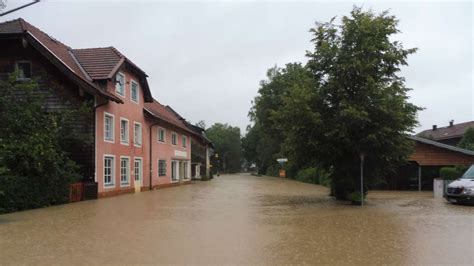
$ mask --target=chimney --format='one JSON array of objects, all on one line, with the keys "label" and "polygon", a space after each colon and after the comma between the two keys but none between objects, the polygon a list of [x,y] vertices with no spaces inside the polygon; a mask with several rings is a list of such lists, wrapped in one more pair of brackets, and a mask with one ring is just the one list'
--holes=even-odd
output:
[{"label": "chimney", "polygon": [[452,127],[454,124],[454,120],[450,120],[449,123],[449,127]]},{"label": "chimney", "polygon": [[437,125],[433,125],[433,129],[431,130],[436,131],[437,129]]}]

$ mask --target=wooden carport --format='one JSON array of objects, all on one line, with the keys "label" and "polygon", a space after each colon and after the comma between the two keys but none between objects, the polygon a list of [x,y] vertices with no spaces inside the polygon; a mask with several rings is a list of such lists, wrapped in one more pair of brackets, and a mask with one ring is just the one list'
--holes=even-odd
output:
[{"label": "wooden carport", "polygon": [[415,136],[408,137],[414,141],[415,141],[415,149],[413,154],[409,157],[409,161],[415,161],[418,165],[418,189],[421,190],[421,184],[422,166],[466,166],[474,164],[474,151],[472,151],[448,145],[427,139]]}]

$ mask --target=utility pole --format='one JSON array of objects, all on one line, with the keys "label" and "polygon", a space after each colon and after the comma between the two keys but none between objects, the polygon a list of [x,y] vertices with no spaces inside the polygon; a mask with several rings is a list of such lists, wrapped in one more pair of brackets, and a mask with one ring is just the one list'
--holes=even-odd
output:
[{"label": "utility pole", "polygon": [[[41,1],[39,0],[35,0],[31,2],[18,7],[8,11],[1,13],[0,12],[0,17],[14,12],[27,7],[37,3]],[[2,0],[0,0],[0,8],[5,8],[6,6],[6,1]]]},{"label": "utility pole", "polygon": [[361,206],[365,205],[364,204],[364,198],[363,181],[363,171],[365,155],[362,151],[360,154],[360,188]]}]

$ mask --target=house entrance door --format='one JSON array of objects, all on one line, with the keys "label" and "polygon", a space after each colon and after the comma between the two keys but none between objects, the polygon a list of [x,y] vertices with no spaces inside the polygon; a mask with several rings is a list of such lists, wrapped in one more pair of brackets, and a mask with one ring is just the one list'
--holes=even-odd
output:
[{"label": "house entrance door", "polygon": [[135,158],[134,163],[134,182],[135,192],[139,192],[141,191],[143,176],[143,170],[142,172],[143,166],[142,159],[140,158]]}]

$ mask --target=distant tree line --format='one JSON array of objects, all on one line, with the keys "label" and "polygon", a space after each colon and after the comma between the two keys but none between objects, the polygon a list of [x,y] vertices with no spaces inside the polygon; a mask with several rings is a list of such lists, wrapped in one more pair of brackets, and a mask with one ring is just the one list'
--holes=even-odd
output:
[{"label": "distant tree line", "polygon": [[[241,137],[240,128],[231,126],[227,124],[216,123],[205,130],[206,137],[210,139],[213,143],[215,148],[215,155],[211,158],[212,166],[212,170],[214,174],[218,172],[221,173],[236,173],[242,170],[242,156]],[[198,124],[202,127],[205,127],[205,123],[200,121]]]},{"label": "distant tree line", "polygon": [[[290,177],[302,176],[314,182],[321,180],[330,185],[332,195],[341,200],[354,198],[367,191],[385,173],[394,169],[405,161],[412,151],[413,144],[407,137],[417,125],[416,113],[422,109],[409,102],[407,93],[410,89],[405,86],[403,77],[399,75],[400,67],[407,65],[407,57],[417,49],[405,49],[400,42],[393,40],[393,35],[398,33],[398,20],[387,12],[378,14],[355,7],[349,16],[343,16],[340,25],[335,25],[335,18],[326,23],[317,23],[310,31],[313,36],[312,43],[315,49],[306,53],[308,60],[307,64],[297,63],[289,63],[284,68],[273,67],[268,70],[266,80],[262,81],[249,114],[252,123],[242,141],[245,160],[256,163],[261,174],[274,173],[278,166],[275,159],[279,157],[288,157],[287,172]],[[362,153],[364,157],[366,186],[362,192],[359,188],[360,165]],[[318,175],[318,178],[308,178],[308,175]]]}]

